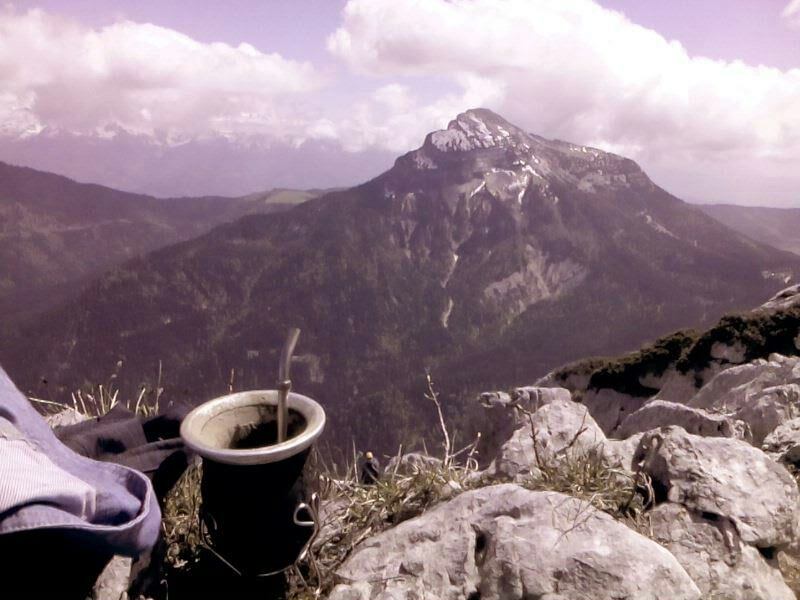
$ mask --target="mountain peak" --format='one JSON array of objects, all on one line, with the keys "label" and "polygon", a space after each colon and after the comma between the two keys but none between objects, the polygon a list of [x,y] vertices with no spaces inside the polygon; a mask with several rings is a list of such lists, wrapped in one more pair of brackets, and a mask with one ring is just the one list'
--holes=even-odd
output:
[{"label": "mountain peak", "polygon": [[447,129],[434,132],[430,134],[429,141],[436,149],[443,152],[464,151],[516,145],[524,142],[530,136],[489,109],[478,108],[468,110],[460,114],[452,121],[448,125]]},{"label": "mountain peak", "polygon": [[[394,165],[399,171],[401,180],[406,180],[411,172],[426,171],[448,172],[450,181],[454,181],[453,174],[458,172],[464,183],[472,183],[476,172],[485,172],[485,179],[510,181],[509,185],[500,186],[513,192],[512,197],[520,198],[526,188],[544,186],[555,181],[578,187],[582,192],[593,193],[602,189],[617,190],[635,185],[648,187],[652,184],[636,163],[626,158],[594,148],[557,140],[551,140],[529,133],[488,109],[476,108],[458,114],[445,129],[429,133],[421,147],[399,158]],[[487,182],[488,189],[493,188],[492,182]]]}]

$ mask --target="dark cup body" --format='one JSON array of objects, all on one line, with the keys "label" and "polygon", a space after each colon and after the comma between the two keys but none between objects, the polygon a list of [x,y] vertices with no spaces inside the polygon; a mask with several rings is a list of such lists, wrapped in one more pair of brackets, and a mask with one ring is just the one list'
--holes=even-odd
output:
[{"label": "dark cup body", "polygon": [[[204,459],[201,488],[202,500],[202,516],[210,533],[213,548],[246,575],[251,575],[283,569],[295,561],[312,534],[313,528],[295,525],[293,517],[297,506],[308,499],[303,474],[306,461],[310,450],[306,450],[280,461],[257,465],[230,465]],[[309,520],[310,516],[307,511],[299,511],[299,520]]]}]

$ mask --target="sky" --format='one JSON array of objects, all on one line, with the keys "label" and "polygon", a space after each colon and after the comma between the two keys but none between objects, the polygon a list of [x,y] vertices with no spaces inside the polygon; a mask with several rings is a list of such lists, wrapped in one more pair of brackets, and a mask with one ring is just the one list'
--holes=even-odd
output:
[{"label": "sky", "polygon": [[154,148],[222,136],[242,144],[264,139],[298,145],[313,139],[334,144],[342,153],[375,152],[400,154],[420,145],[426,132],[443,127],[461,111],[481,105],[538,134],[613,151],[636,159],[658,184],[688,201],[800,207],[800,0],[363,0],[17,0],[0,6],[0,137],[25,138],[57,130],[111,141],[119,129],[151,140]]}]

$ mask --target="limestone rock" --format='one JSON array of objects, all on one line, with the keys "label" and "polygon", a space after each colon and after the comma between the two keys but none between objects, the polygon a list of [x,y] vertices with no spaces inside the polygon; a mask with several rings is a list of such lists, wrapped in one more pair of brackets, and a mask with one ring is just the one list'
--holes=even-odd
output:
[{"label": "limestone rock", "polygon": [[485,408],[494,408],[513,409],[514,402],[511,395],[507,392],[501,391],[494,391],[492,392],[484,392],[480,394],[478,400]]},{"label": "limestone rock", "polygon": [[681,564],[706,598],[724,598],[728,600],[795,600],[794,594],[784,581],[775,559],[766,559],[757,549],[742,542],[733,523],[725,518],[706,519],[678,504],[666,503],[654,508],[649,514],[652,527],[653,539],[669,550]]},{"label": "limestone rock", "polygon": [[527,386],[514,389],[511,395],[512,400],[527,409],[534,411],[545,405],[555,401],[571,401],[572,397],[570,391],[564,388],[556,387]]},{"label": "limestone rock", "polygon": [[667,550],[578,499],[552,492],[533,492],[512,484],[503,484],[466,492],[418,517],[405,522],[362,543],[337,573],[339,583],[330,596],[331,600],[413,599],[422,600],[462,600],[468,598],[487,600],[526,598],[608,600],[622,598],[647,600],[700,599],[700,591],[675,558]]},{"label": "limestone rock", "polygon": [[648,399],[633,396],[610,389],[605,388],[598,390],[587,390],[583,396],[582,401],[604,433],[609,435],[616,429],[627,416],[641,408]]},{"label": "limestone rock", "polygon": [[484,467],[499,455],[501,448],[511,437],[516,429],[522,425],[519,411],[514,408],[514,403],[509,393],[503,392],[485,392],[479,396],[478,401],[484,408],[485,420],[481,427],[480,455],[480,461]]},{"label": "limestone rock", "polygon": [[769,360],[757,359],[746,364],[729,368],[717,374],[687,402],[689,406],[714,412],[728,414],[747,423],[751,428],[754,444],[760,446],[766,436],[779,425],[800,415],[800,366],[800,358],[771,354]]},{"label": "limestone rock", "polygon": [[123,594],[127,592],[130,582],[132,559],[127,557],[119,556],[115,556],[110,561],[100,575],[95,583],[92,595],[92,600],[119,600]]},{"label": "limestone rock", "polygon": [[800,415],[800,385],[792,383],[766,388],[749,396],[745,405],[735,413],[737,417],[745,421],[750,425],[754,444],[760,445],[766,437],[780,425]]},{"label": "limestone rock", "polygon": [[779,426],[765,438],[762,448],[767,454],[777,461],[797,466],[800,461],[800,418],[795,418]]},{"label": "limestone rock", "polygon": [[671,502],[682,504],[693,512],[710,514],[729,519],[735,524],[743,541],[756,547],[769,548],[786,546],[795,538],[800,496],[796,483],[786,469],[772,460],[761,451],[740,440],[728,438],[708,438],[689,434],[679,427],[669,426],[643,436],[637,451],[637,458],[641,459],[643,471],[651,477],[655,488]]},{"label": "limestone rock", "polygon": [[605,442],[604,447],[604,456],[609,466],[613,466],[624,469],[631,472],[636,470],[636,454],[641,439],[646,432],[634,434],[623,440],[616,440],[610,439]]},{"label": "limestone rock", "polygon": [[481,432],[480,451],[486,462],[481,461],[485,464],[501,455],[503,447],[520,427],[529,426],[529,421],[526,412],[535,412],[541,407],[554,401],[565,402],[571,402],[571,394],[566,388],[529,386],[515,389],[511,394],[502,391],[482,393],[479,397],[479,402],[487,409],[486,413],[487,417],[485,425]]},{"label": "limestone rock", "polygon": [[689,433],[711,437],[731,437],[739,439],[749,440],[751,436],[749,426],[744,422],[725,415],[710,413],[704,410],[683,405],[678,403],[661,400],[653,400],[635,412],[627,416],[615,432],[615,437],[626,438],[634,434],[670,425],[679,425]]},{"label": "limestone rock", "polygon": [[430,469],[441,469],[442,465],[442,460],[419,452],[413,452],[394,457],[389,460],[385,469],[384,473],[388,476],[395,472],[403,475]]},{"label": "limestone rock", "polygon": [[775,310],[785,310],[800,305],[800,284],[795,284],[779,292],[768,301],[761,306],[758,310],[766,310],[770,311]]},{"label": "limestone rock", "polygon": [[[568,453],[577,454],[604,453],[603,445],[607,439],[584,405],[567,400],[555,400],[536,411],[528,422],[519,427],[502,447],[499,455],[489,469],[490,475],[508,477],[512,479],[524,477],[538,472],[537,460],[552,464],[563,458]],[[536,448],[534,451],[532,431],[536,433]]]}]

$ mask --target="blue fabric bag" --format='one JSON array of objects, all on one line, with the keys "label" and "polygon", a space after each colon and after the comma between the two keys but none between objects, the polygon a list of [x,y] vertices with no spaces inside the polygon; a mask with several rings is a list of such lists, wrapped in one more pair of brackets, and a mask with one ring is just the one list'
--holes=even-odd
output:
[{"label": "blue fabric bag", "polygon": [[142,473],[114,463],[97,461],[78,455],[60,442],[42,417],[0,367],[0,542],[22,532],[40,533],[47,530],[74,537],[98,552],[136,556],[152,547],[158,538],[161,518],[159,506],[150,481]]}]

